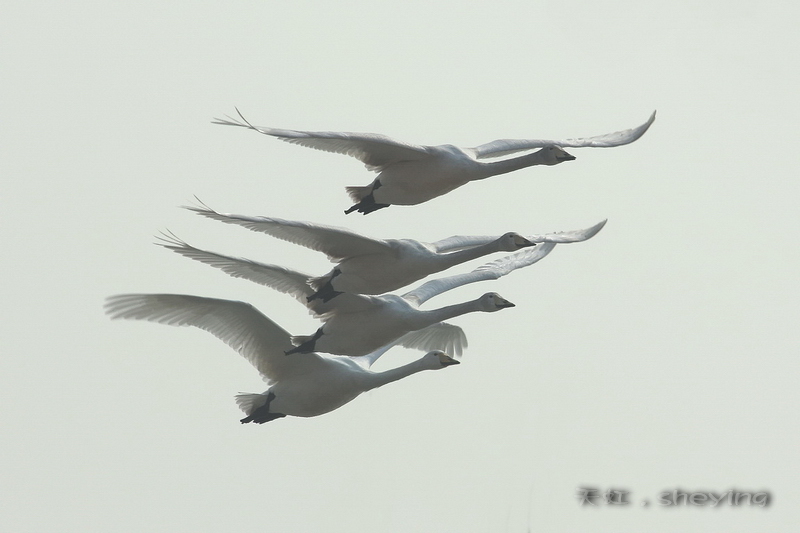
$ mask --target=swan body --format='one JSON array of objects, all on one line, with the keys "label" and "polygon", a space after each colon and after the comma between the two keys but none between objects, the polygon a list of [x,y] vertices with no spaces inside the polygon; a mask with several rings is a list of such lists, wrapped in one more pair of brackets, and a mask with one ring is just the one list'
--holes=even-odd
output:
[{"label": "swan body", "polygon": [[[347,191],[355,204],[344,213],[356,211],[366,214],[391,205],[416,205],[445,194],[469,182],[507,173],[535,165],[551,166],[576,158],[564,150],[565,147],[614,147],[634,142],[644,134],[655,119],[655,111],[644,124],[634,128],[597,136],[564,140],[500,139],[472,148],[461,148],[451,145],[427,146],[401,142],[381,134],[338,132],[314,132],[253,126],[237,109],[238,118],[213,119],[215,124],[243,127],[295,144],[321,150],[349,155],[362,161],[368,169],[379,173],[374,181],[367,186],[347,187]],[[482,159],[501,157],[537,149],[534,153],[486,162]]]},{"label": "swan body", "polygon": [[576,158],[557,146],[547,146],[536,152],[521,157],[488,163],[477,160],[474,155],[465,150],[452,145],[425,147],[429,157],[422,160],[400,161],[389,166],[380,172],[370,185],[346,187],[346,191],[355,204],[345,211],[346,214],[356,211],[366,214],[390,205],[417,205],[452,191],[470,182],[536,165],[552,166]]},{"label": "swan body", "polygon": [[[364,296],[362,309],[345,311],[341,308],[335,308],[326,318],[323,326],[313,336],[300,336],[293,338],[294,347],[287,354],[315,351],[334,354],[345,354],[355,356],[366,355],[376,346],[380,346],[412,332],[422,330],[449,319],[471,312],[495,312],[508,307],[515,307],[512,303],[493,292],[484,294],[479,298],[462,303],[431,310],[421,310],[409,300],[396,295]],[[460,355],[462,351],[461,345],[449,340],[445,341],[440,337],[436,336],[421,349],[427,349],[447,343],[455,346],[455,354]],[[362,295],[346,294],[348,298],[355,299]]]},{"label": "swan body", "polygon": [[406,286],[432,274],[480,257],[497,252],[512,252],[543,242],[579,242],[590,238],[602,228],[605,221],[585,230],[524,236],[513,232],[499,236],[453,236],[430,244],[410,239],[373,239],[342,228],[276,218],[247,216],[234,214],[220,213],[202,203],[198,206],[185,207],[200,215],[229,224],[237,225],[325,253],[331,261],[338,263],[336,267],[324,276],[312,278],[310,282],[315,292],[308,296],[311,300],[321,298],[326,301],[343,292],[372,295],[390,292]]},{"label": "swan body", "polygon": [[382,372],[375,372],[368,369],[391,345],[384,346],[364,357],[356,358],[308,353],[287,357],[283,353],[292,347],[291,335],[248,303],[186,295],[164,294],[124,294],[108,298],[105,307],[106,313],[115,318],[146,320],[174,326],[193,326],[209,332],[236,350],[256,367],[270,387],[263,394],[243,393],[236,397],[237,403],[246,415],[240,422],[264,423],[284,416],[313,417],[332,411],[351,401],[364,392],[384,385],[424,370],[437,370],[459,363],[441,350],[431,351],[421,358],[404,366]]},{"label": "swan body", "polygon": [[399,343],[406,347],[426,350],[437,347],[446,349],[460,356],[466,340],[461,329],[442,322],[451,318],[472,312],[495,312],[515,305],[495,293],[487,293],[477,299],[432,310],[420,310],[420,306],[430,298],[464,284],[499,278],[518,268],[528,266],[542,259],[555,247],[555,243],[544,243],[485,264],[469,273],[432,280],[401,296],[389,294],[379,296],[345,293],[327,302],[308,299],[313,290],[308,283],[310,276],[287,268],[224,255],[198,249],[172,236],[165,236],[160,244],[182,255],[220,269],[232,276],[244,278],[270,287],[293,296],[306,306],[312,314],[324,322],[314,335],[293,337],[294,347],[286,353],[304,353],[314,351],[353,356],[363,356],[382,346],[403,338]]}]

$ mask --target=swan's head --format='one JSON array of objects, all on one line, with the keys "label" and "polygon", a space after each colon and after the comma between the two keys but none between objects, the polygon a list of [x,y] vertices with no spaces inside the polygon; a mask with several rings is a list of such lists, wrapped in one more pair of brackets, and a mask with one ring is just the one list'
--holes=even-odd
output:
[{"label": "swan's head", "polygon": [[426,367],[435,370],[444,368],[448,366],[460,364],[460,362],[456,360],[441,350],[435,350],[426,354],[422,359]]},{"label": "swan's head", "polygon": [[567,161],[575,160],[576,158],[558,146],[554,145],[549,145],[536,152],[540,156],[543,165],[555,165]]},{"label": "swan's head", "polygon": [[482,311],[487,312],[493,312],[510,307],[514,307],[516,306],[496,293],[492,292],[484,294],[479,300],[479,303]]},{"label": "swan's head", "polygon": [[508,232],[499,238],[500,251],[516,251],[526,247],[535,246],[535,244],[516,232]]}]

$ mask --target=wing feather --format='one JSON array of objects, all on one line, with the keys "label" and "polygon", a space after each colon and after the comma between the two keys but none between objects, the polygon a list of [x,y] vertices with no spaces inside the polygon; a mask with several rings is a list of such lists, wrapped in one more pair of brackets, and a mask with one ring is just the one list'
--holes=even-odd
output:
[{"label": "wing feather", "polygon": [[307,284],[313,276],[284,267],[256,262],[248,259],[229,256],[196,248],[183,241],[172,234],[163,234],[157,244],[184,256],[221,270],[230,276],[249,280],[292,296],[306,305],[306,297],[311,296],[315,291]]},{"label": "wing feather", "polygon": [[322,361],[317,354],[296,354],[288,358],[283,352],[292,348],[289,334],[251,305],[244,302],[175,294],[123,294],[106,298],[105,312],[113,319],[128,319],[145,320],[173,326],[192,326],[207,331],[241,354],[269,381],[279,380],[303,372]]},{"label": "wing feather", "polygon": [[450,276],[429,281],[402,296],[405,299],[419,306],[429,299],[444,292],[463,285],[480,281],[496,279],[506,275],[514,270],[531,265],[540,260],[550,253],[556,245],[555,243],[543,243],[531,248],[527,248],[523,250],[484,264],[468,273]]},{"label": "wing feather", "polygon": [[506,139],[496,140],[471,149],[476,158],[498,157],[521,151],[539,148],[552,145],[562,147],[613,147],[632,143],[641,137],[655,120],[656,112],[654,111],[648,120],[638,127],[606,134],[591,137],[560,140],[536,140]]},{"label": "wing feather", "polygon": [[442,350],[451,355],[457,356],[461,356],[464,350],[468,345],[466,335],[460,327],[444,322],[440,322],[419,330],[408,333],[396,341],[396,344],[411,349],[415,349],[425,351],[438,350]]},{"label": "wing feather", "polygon": [[291,221],[278,218],[260,217],[253,217],[235,214],[219,213],[201,202],[199,206],[183,206],[187,209],[203,216],[229,224],[239,225],[253,231],[265,233],[277,238],[315,250],[325,253],[332,262],[339,262],[348,257],[369,254],[387,253],[392,250],[388,241],[373,239],[356,233],[344,228],[321,225],[298,221]]},{"label": "wing feather", "polygon": [[341,132],[316,132],[259,127],[253,125],[236,109],[239,119],[228,116],[224,119],[215,118],[212,123],[222,125],[244,127],[260,133],[278,138],[286,142],[324,151],[348,155],[357,159],[364,163],[369,170],[378,171],[382,170],[385,166],[401,161],[425,159],[430,156],[428,147],[402,142],[380,134]]},{"label": "wing feather", "polygon": [[199,249],[190,245],[171,234],[163,234],[158,244],[177,253],[219,269],[233,277],[245,279],[268,287],[291,296],[304,305],[315,318],[326,320],[333,314],[339,312],[355,312],[372,309],[368,297],[358,294],[341,294],[327,303],[318,298],[309,302],[308,298],[316,292],[309,283],[313,279],[310,275],[281,266],[262,263],[244,258],[234,257]]},{"label": "wing feather", "polygon": [[[604,220],[588,229],[566,231],[543,234],[538,234],[526,236],[529,241],[537,243],[553,242],[556,243],[568,243],[581,242],[589,239],[598,233],[608,221]],[[500,236],[454,236],[432,243],[431,245],[437,253],[447,252],[451,252],[473,247],[483,245],[495,240]]]}]

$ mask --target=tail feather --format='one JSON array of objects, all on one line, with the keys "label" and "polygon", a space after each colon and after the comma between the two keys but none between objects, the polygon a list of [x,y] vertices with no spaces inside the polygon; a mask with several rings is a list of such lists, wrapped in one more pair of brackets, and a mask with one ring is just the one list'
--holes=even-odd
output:
[{"label": "tail feather", "polygon": [[309,278],[307,283],[314,291],[318,291],[329,282],[331,278],[329,274],[322,276]]},{"label": "tail feather", "polygon": [[248,415],[240,420],[241,424],[250,423],[262,424],[276,419],[285,417],[286,414],[270,412],[270,402],[275,399],[275,395],[269,391],[265,394],[241,393],[236,396],[236,401],[239,407]]},{"label": "tail feather", "polygon": [[372,185],[367,186],[350,186],[346,187],[346,192],[350,197],[352,201],[357,203],[364,199],[368,195],[372,192]]},{"label": "tail feather", "polygon": [[265,394],[249,393],[240,393],[235,396],[235,400],[238,406],[246,415],[250,415],[257,409],[265,405],[267,401],[267,397]]},{"label": "tail feather", "polygon": [[305,343],[310,342],[315,339],[313,335],[302,335],[298,336],[291,336],[290,340],[293,346],[297,347],[302,345]]}]

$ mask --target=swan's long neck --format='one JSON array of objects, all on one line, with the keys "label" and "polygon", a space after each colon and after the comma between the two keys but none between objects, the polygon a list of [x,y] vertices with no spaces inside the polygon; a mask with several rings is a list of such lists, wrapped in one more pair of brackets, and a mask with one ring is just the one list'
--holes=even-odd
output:
[{"label": "swan's long neck", "polygon": [[423,327],[471,312],[482,311],[479,299],[443,307],[438,309],[426,311],[419,311],[418,315],[425,324]]},{"label": "swan's long neck", "polygon": [[538,165],[543,163],[542,153],[539,151],[517,157],[491,162],[480,162],[485,175],[479,177],[474,179],[482,179],[511,172],[531,166]]},{"label": "swan's long neck", "polygon": [[372,372],[369,377],[366,390],[370,390],[404,378],[430,368],[425,366],[422,359],[417,360],[396,368],[381,372]]}]

